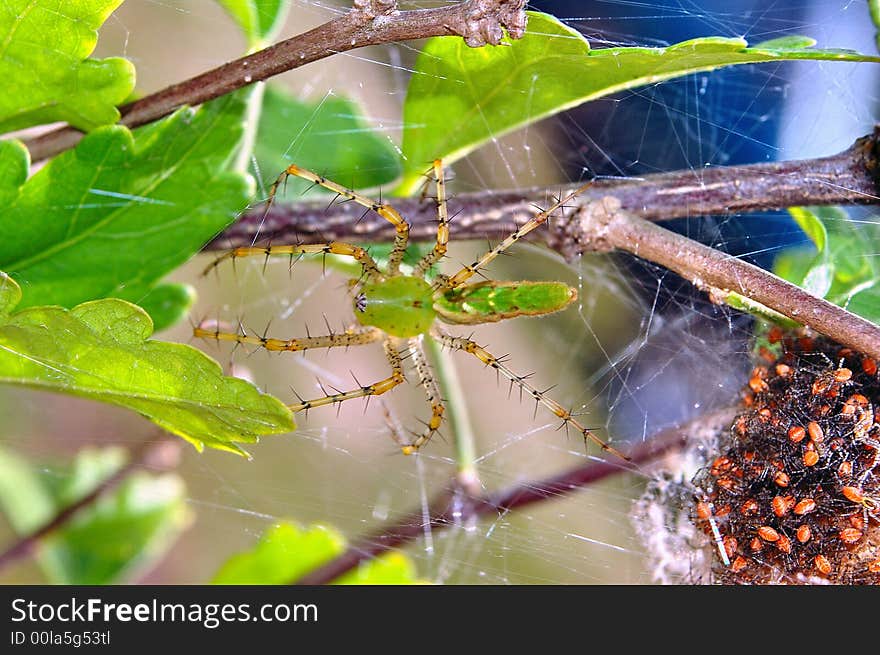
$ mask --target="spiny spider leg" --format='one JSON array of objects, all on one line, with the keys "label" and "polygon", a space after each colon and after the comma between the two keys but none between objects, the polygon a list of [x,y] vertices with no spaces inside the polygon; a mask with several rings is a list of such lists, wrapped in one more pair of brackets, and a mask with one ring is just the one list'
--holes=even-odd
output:
[{"label": "spiny spider leg", "polygon": [[[307,400],[287,406],[293,413],[307,411],[313,408],[343,402],[351,399],[381,395],[401,384],[405,381],[400,354],[394,342],[390,339],[385,339],[383,344],[388,361],[392,369],[392,374],[388,377],[375,383],[357,388],[352,390],[328,395],[317,399]],[[407,447],[403,446],[404,453],[408,454]]]},{"label": "spiny spider leg", "polygon": [[312,349],[346,347],[368,344],[380,340],[383,336],[382,331],[376,328],[349,329],[343,332],[322,336],[286,339],[271,338],[264,336],[250,335],[234,332],[225,332],[200,326],[194,328],[193,333],[195,337],[208,340],[228,341],[261,347],[269,351],[301,351]]},{"label": "spiny spider leg", "polygon": [[291,165],[281,173],[271,187],[266,203],[267,208],[273,203],[279,186],[288,176],[296,176],[328,189],[347,199],[351,200],[374,211],[393,225],[396,231],[393,249],[389,256],[388,265],[389,274],[394,275],[398,273],[400,263],[405,253],[409,237],[409,225],[399,212],[390,205],[377,202],[311,171],[299,167],[295,165]]},{"label": "spiny spider leg", "polygon": [[559,200],[547,209],[542,211],[524,224],[516,231],[487,252],[478,260],[460,270],[445,280],[442,286],[446,290],[459,288],[464,285],[466,281],[514,244],[529,233],[544,224],[552,214],[566,203],[581,194],[592,183],[588,183],[580,187],[567,196]]},{"label": "spiny spider leg", "polygon": [[431,267],[445,256],[449,239],[449,224],[445,190],[445,182],[442,161],[438,159],[433,162],[433,170],[436,186],[436,203],[438,215],[438,226],[436,243],[432,251],[424,256],[419,262],[416,267],[417,274],[424,275]]},{"label": "spiny spider leg", "polygon": [[260,256],[268,257],[283,255],[291,257],[306,254],[329,254],[352,257],[363,266],[365,276],[369,278],[380,277],[381,273],[376,263],[364,248],[357,246],[340,242],[331,242],[320,244],[280,245],[242,247],[238,247],[225,253],[216,259],[204,269],[202,276],[206,275],[226,259],[234,260],[245,257]]},{"label": "spiny spider leg", "polygon": [[475,356],[487,366],[494,368],[510,381],[524,390],[538,402],[543,405],[564,422],[564,426],[570,425],[579,431],[585,439],[591,440],[605,451],[613,454],[628,462],[633,460],[602,440],[590,430],[584,426],[567,410],[557,402],[527,382],[524,377],[516,374],[501,361],[471,339],[444,334],[436,330],[432,330],[431,336],[450,349],[463,351]]},{"label": "spiny spider leg", "polygon": [[410,338],[408,342],[414,365],[419,377],[419,382],[425,392],[427,400],[431,407],[432,415],[424,430],[412,444],[404,447],[404,454],[411,454],[431,439],[440,427],[444,417],[445,409],[441,396],[440,390],[432,369],[423,349],[420,338]]}]

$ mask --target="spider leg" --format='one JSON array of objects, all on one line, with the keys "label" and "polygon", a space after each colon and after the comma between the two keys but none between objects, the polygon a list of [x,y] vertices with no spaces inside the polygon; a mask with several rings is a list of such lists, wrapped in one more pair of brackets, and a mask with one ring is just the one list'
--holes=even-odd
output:
[{"label": "spider leg", "polygon": [[224,332],[206,327],[202,324],[195,327],[192,332],[195,337],[207,340],[228,341],[261,347],[269,351],[301,351],[312,349],[346,347],[368,344],[379,340],[383,334],[381,330],[374,328],[348,329],[343,332],[322,336],[287,339],[272,338],[265,336],[251,335],[235,332]]},{"label": "spider leg", "polygon": [[589,183],[577,189],[565,197],[557,201],[547,209],[542,211],[532,218],[513,233],[488,251],[479,259],[471,264],[466,266],[443,281],[442,287],[446,289],[455,289],[461,287],[474,275],[514,244],[532,231],[544,224],[555,211],[580,194],[588,187]]},{"label": "spider leg", "polygon": [[584,426],[567,410],[560,404],[530,384],[523,376],[519,376],[506,366],[503,362],[470,339],[461,337],[456,337],[433,330],[430,335],[443,345],[453,350],[459,350],[473,355],[486,365],[492,367],[511,382],[519,387],[563,421],[564,426],[570,425],[580,432],[585,440],[589,439],[605,451],[613,454],[628,462],[633,460],[599,438],[588,428]]},{"label": "spider leg", "polygon": [[436,202],[438,214],[438,226],[436,243],[432,251],[424,256],[416,266],[416,271],[423,276],[432,266],[446,255],[449,236],[449,224],[445,190],[445,182],[442,161],[438,159],[433,162],[433,171],[436,183]]},{"label": "spider leg", "polygon": [[381,273],[376,263],[365,249],[359,246],[338,242],[330,242],[321,244],[278,245],[242,247],[238,247],[225,253],[216,259],[204,269],[202,276],[206,275],[226,259],[234,260],[245,257],[262,256],[266,258],[283,255],[292,258],[306,254],[330,254],[351,257],[363,266],[364,272],[367,277],[379,277]]},{"label": "spider leg", "polygon": [[294,165],[289,165],[278,177],[271,187],[266,203],[267,210],[274,201],[279,186],[288,176],[296,176],[333,191],[343,197],[374,211],[394,226],[396,231],[393,249],[389,256],[389,273],[393,275],[399,272],[399,266],[407,247],[409,236],[409,226],[397,210],[388,204],[377,202],[354,191],[338,184],[320,175]]},{"label": "spider leg", "polygon": [[340,403],[351,399],[381,395],[404,382],[404,376],[401,359],[398,349],[391,339],[385,339],[384,344],[385,352],[393,373],[388,377],[377,382],[348,391],[341,392],[315,399],[302,401],[288,406],[293,413],[307,411],[316,407]]},{"label": "spider leg", "polygon": [[419,376],[419,382],[425,392],[427,400],[431,407],[432,415],[423,432],[410,444],[403,447],[404,454],[412,454],[432,438],[439,428],[443,420],[445,409],[438,384],[434,375],[419,338],[411,338],[408,342],[414,365]]}]

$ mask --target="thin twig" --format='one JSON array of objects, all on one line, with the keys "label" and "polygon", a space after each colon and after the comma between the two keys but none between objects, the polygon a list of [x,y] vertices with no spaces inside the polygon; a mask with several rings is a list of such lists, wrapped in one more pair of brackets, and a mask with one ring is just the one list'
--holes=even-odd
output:
[{"label": "thin twig", "polygon": [[616,198],[609,196],[597,202],[580,206],[568,221],[559,221],[553,234],[558,240],[554,248],[569,258],[584,252],[620,250],[668,268],[693,283],[697,288],[707,291],[713,301],[723,302],[729,293],[734,292],[759,303],[797,322],[876,359],[880,359],[880,326],[825,300],[817,297],[765,270],[621,210]]},{"label": "thin twig", "polygon": [[[475,497],[461,493],[460,489],[445,490],[430,504],[429,515],[430,529],[435,530],[467,523],[473,519],[486,516],[497,517],[511,510],[536,503],[560,498],[598,481],[616,474],[635,470],[620,461],[592,462],[580,465],[560,474],[541,480],[520,483],[502,491]],[[295,582],[302,585],[327,584],[366,561],[418,538],[425,533],[425,515],[420,509],[368,536],[360,539],[339,556]],[[737,410],[729,408],[702,417],[683,426],[665,430],[648,441],[633,449],[630,454],[635,465],[646,465],[680,449],[695,426],[705,427],[709,424],[718,427],[730,425]]]},{"label": "thin twig", "polygon": [[[311,30],[144,97],[120,108],[122,126],[136,127],[162,118],[184,105],[195,106],[254,83],[338,53],[368,46],[448,35],[460,35],[471,47],[500,43],[504,27],[513,39],[521,37],[525,29],[525,0],[469,0],[436,8],[396,11],[396,2],[385,0],[356,0],[352,10]],[[82,139],[83,133],[71,127],[63,127],[25,141],[33,162],[50,157],[74,146]]]},{"label": "thin twig", "polygon": [[[843,152],[825,158],[679,171],[634,178],[596,180],[580,197],[581,201],[595,201],[607,196],[617,197],[623,210],[647,220],[657,221],[683,217],[781,209],[793,206],[871,204],[880,203],[877,182],[879,132],[859,139]],[[360,242],[391,242],[394,236],[394,227],[377,215],[368,215],[361,220],[362,209],[352,203],[338,203],[328,209],[326,200],[292,204],[276,203],[266,212],[264,207],[257,207],[244,215],[206,247],[210,250],[222,250],[252,243],[257,238],[270,238],[276,242],[295,241],[310,243],[327,240],[356,240]],[[493,191],[459,194],[450,199],[450,213],[456,215],[451,231],[456,239],[504,238],[514,226],[526,222],[535,212],[534,204],[545,204],[550,197],[564,195],[577,187],[571,186],[499,192]],[[418,240],[432,240],[436,235],[436,205],[415,198],[393,199],[394,205],[412,225],[411,236]],[[530,238],[547,240],[548,232],[541,230],[530,233]]]},{"label": "thin twig", "polygon": [[[177,441],[162,437],[157,440],[155,437],[140,444],[132,450],[128,461],[113,474],[98,484],[92,491],[73,503],[63,508],[46,523],[28,534],[20,537],[4,551],[0,552],[0,569],[34,552],[44,538],[63,527],[77,514],[84,509],[91,506],[100,498],[117,486],[130,475],[140,468],[167,469],[170,461],[176,461]],[[173,448],[175,454],[169,453],[169,448]]]}]

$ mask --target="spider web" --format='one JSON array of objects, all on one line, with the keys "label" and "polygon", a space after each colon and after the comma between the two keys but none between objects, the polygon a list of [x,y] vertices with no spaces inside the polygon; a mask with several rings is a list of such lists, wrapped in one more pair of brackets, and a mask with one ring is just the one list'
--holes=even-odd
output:
[{"label": "spider web", "polygon": [[[687,284],[661,268],[622,257],[590,255],[571,265],[536,247],[522,246],[490,267],[492,279],[564,280],[579,290],[578,304],[555,316],[476,327],[473,338],[497,355],[510,353],[510,366],[519,373],[534,372],[533,383],[581,414],[584,422],[623,450],[677,424],[734,402],[746,378],[751,326],[743,317],[708,303]],[[703,167],[833,154],[870,130],[876,116],[878,68],[868,65],[810,62],[738,67],[637,89],[600,100],[494,141],[454,166],[451,195],[478,190],[560,184],[592,175],[627,177],[688,167],[698,176]],[[449,425],[416,457],[403,457],[391,439],[381,404],[373,400],[365,411],[362,400],[313,411],[292,435],[270,438],[251,448],[252,462],[221,453],[185,451],[180,469],[198,520],[147,578],[151,582],[203,582],[231,555],[250,546],[275,521],[333,524],[352,540],[428,503],[457,473]],[[646,583],[652,581],[651,549],[639,540],[628,516],[650,473],[620,475],[549,502],[425,533],[406,548],[424,579],[439,583]],[[874,33],[864,3],[836,0],[761,2],[748,0],[559,2],[533,2],[584,34],[595,47],[623,45],[661,46],[699,36],[743,36],[752,43],[790,34],[812,35],[822,46],[874,51]],[[473,358],[447,353],[461,382],[467,416],[475,431],[480,481],[487,492],[538,479],[602,456],[573,433],[568,436],[551,414],[523,400]],[[324,315],[335,329],[352,319],[344,278],[303,260],[290,273],[284,260],[263,270],[262,262],[221,269],[219,280],[197,278],[206,260],[200,258],[174,276],[197,286],[201,297],[193,315],[213,317],[282,338],[325,333]],[[212,3],[128,1],[102,32],[101,47],[135,59],[141,88],[151,90],[236,57],[234,27]],[[399,143],[405,86],[417,49],[407,44],[342,54],[283,76],[282,81],[308,99],[343,94],[361,103],[373,129]],[[209,354],[283,399],[322,395],[315,379],[344,390],[357,383],[385,378],[388,369],[379,346],[301,356],[206,347]],[[82,443],[117,442],[144,432],[143,424],[123,413],[74,400],[23,393],[15,399],[31,419],[3,441],[35,458],[69,453]],[[807,242],[783,213],[679,220],[671,227],[709,245],[768,267],[781,248]],[[411,383],[387,396],[387,408],[399,424],[416,430],[428,414],[421,389]],[[299,33],[343,11],[346,3],[296,1],[285,34]],[[485,249],[485,243],[452,242],[447,271]],[[161,335],[170,340],[189,341],[187,326]],[[407,9],[443,3],[406,2]],[[63,447],[52,435],[66,434]]]}]

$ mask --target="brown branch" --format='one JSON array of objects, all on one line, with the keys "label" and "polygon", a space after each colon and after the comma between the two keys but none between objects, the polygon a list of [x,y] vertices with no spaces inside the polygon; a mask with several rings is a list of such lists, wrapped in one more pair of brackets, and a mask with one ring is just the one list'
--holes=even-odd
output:
[{"label": "brown branch", "polygon": [[[74,516],[84,509],[91,506],[101,497],[113,489],[139,468],[166,469],[171,467],[171,462],[177,459],[176,453],[178,448],[177,440],[172,440],[163,436],[158,439],[154,438],[142,443],[131,452],[129,459],[120,469],[97,485],[92,491],[73,503],[59,510],[57,514],[43,525],[26,535],[22,536],[0,554],[0,569],[34,552],[44,538],[66,525]],[[173,452],[168,450],[173,447]]]},{"label": "brown branch", "polygon": [[[427,526],[434,530],[463,524],[480,517],[497,517],[511,510],[540,502],[561,498],[590,484],[619,473],[637,470],[616,460],[583,464],[562,473],[542,480],[520,483],[502,491],[473,498],[455,489],[442,492],[429,506],[428,515],[429,527],[425,522],[425,514],[420,510],[413,511],[400,520],[384,527],[372,535],[360,539],[339,556],[293,583],[311,585],[327,584],[360,564],[394,548],[400,547],[424,534]],[[699,418],[683,426],[667,429],[631,451],[634,465],[646,465],[680,449],[686,442],[691,431],[698,426],[704,429],[722,429],[733,421],[736,409],[729,408]]]},{"label": "brown branch", "polygon": [[[356,0],[351,11],[311,30],[144,97],[120,108],[122,125],[136,127],[162,118],[184,105],[194,106],[287,71],[338,53],[368,46],[448,35],[460,35],[472,47],[500,43],[505,28],[513,39],[521,37],[525,29],[525,0],[470,0],[437,8],[402,11],[396,11],[396,2],[387,0]],[[33,161],[44,159],[75,146],[84,134],[72,127],[63,127],[25,141]]]},{"label": "brown branch", "polygon": [[[630,180],[597,182],[578,197],[578,210],[566,220],[556,220],[550,229],[531,233],[570,259],[586,251],[623,251],[671,269],[721,301],[733,291],[874,358],[880,358],[880,327],[833,304],[816,297],[762,269],[644,220],[814,204],[866,203],[877,201],[877,130],[840,154],[820,159],[670,173]],[[385,241],[393,239],[393,226],[378,216],[359,217],[362,210],[347,202],[328,210],[325,204],[310,203],[304,206],[272,207],[267,215],[262,210],[246,215],[206,247],[212,250],[252,243],[258,235],[306,243],[329,240]],[[544,191],[458,196],[452,210],[456,213],[455,238],[501,237],[536,213],[535,203],[548,194]],[[405,198],[394,204],[412,221],[414,238],[432,239],[437,227],[433,204]]]},{"label": "brown branch", "polygon": [[[647,220],[658,221],[672,218],[779,209],[801,205],[873,204],[880,202],[877,184],[877,156],[879,131],[858,140],[847,150],[825,158],[671,172],[634,178],[595,181],[580,197],[581,202],[595,201],[610,195],[618,199],[623,210]],[[213,251],[252,243],[257,238],[271,237],[275,241],[296,240],[306,243],[328,240],[357,240],[361,242],[391,242],[394,236],[394,227],[377,215],[369,215],[360,220],[363,209],[353,203],[336,204],[328,209],[326,200],[286,205],[275,203],[266,214],[264,207],[254,207],[206,247]],[[452,235],[458,239],[502,238],[535,213],[534,204],[546,204],[547,198],[574,191],[574,186],[500,192],[490,191],[455,195],[450,201],[450,213],[456,214]],[[436,233],[436,206],[415,198],[394,199],[394,205],[412,225],[411,235],[418,240],[432,240]],[[532,233],[531,238],[549,240],[548,232],[541,230]]]},{"label": "brown branch", "polygon": [[558,241],[550,245],[569,258],[586,251],[623,251],[670,269],[694,284],[697,288],[708,291],[713,300],[723,302],[730,292],[735,292],[774,310],[795,321],[876,359],[880,359],[880,326],[827,301],[816,297],[767,271],[621,210],[616,198],[609,196],[597,202],[580,206],[571,218],[551,233]]}]

